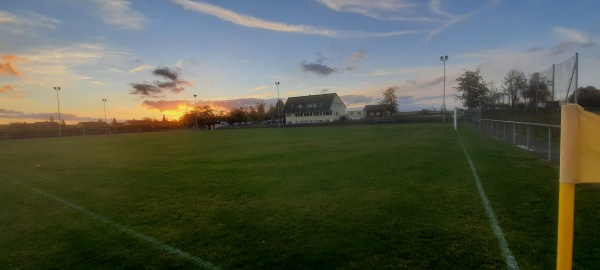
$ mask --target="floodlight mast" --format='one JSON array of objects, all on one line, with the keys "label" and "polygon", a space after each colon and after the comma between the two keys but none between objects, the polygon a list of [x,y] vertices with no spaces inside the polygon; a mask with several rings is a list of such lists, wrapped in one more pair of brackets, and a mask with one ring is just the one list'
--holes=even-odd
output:
[{"label": "floodlight mast", "polygon": [[59,137],[62,137],[61,124],[62,124],[60,110],[59,93],[59,92],[61,89],[61,87],[53,87],[53,88],[56,92],[57,98],[58,116],[59,135]]},{"label": "floodlight mast", "polygon": [[105,123],[107,123],[106,108],[106,103],[107,99],[105,98],[102,99],[102,100],[104,104],[104,109]]},{"label": "floodlight mast", "polygon": [[446,55],[444,56],[440,56],[440,60],[444,63],[443,84],[443,104],[441,108],[442,113],[443,117],[443,121],[445,124],[445,114],[446,110],[445,99],[446,95],[445,94],[445,82],[446,78],[445,73],[445,63],[448,59],[448,56]]}]

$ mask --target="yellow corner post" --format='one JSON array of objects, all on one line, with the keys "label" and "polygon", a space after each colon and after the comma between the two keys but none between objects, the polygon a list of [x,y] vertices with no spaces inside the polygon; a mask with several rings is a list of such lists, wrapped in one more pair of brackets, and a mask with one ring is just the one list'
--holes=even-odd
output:
[{"label": "yellow corner post", "polygon": [[558,237],[557,242],[557,270],[568,270],[572,269],[573,244],[574,222],[575,187],[575,184],[561,182],[559,189]]}]

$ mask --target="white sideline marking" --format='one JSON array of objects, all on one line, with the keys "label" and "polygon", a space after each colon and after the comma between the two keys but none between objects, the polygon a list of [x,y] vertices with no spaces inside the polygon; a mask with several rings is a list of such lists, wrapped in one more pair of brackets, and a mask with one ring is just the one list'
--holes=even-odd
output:
[{"label": "white sideline marking", "polygon": [[534,152],[534,150],[530,148],[526,147],[528,146],[522,145],[515,145],[518,147],[524,150]]},{"label": "white sideline marking", "polygon": [[474,165],[459,134],[457,133],[460,141],[464,152],[469,164],[473,175],[476,181],[476,185],[481,199],[487,215],[490,221],[490,224],[498,240],[501,251],[507,265],[508,269],[519,269],[518,265],[508,246],[508,244],[505,238],[492,207],[482,185],[479,177],[477,173]]},{"label": "white sideline marking", "polygon": [[38,193],[44,196],[59,202],[74,209],[75,210],[93,219],[111,226],[112,227],[137,239],[150,244],[157,249],[162,250],[190,261],[203,268],[208,269],[219,269],[218,267],[211,263],[174,247],[163,243],[156,239],[133,230],[109,219],[97,213],[88,210],[82,207],[61,198],[57,197],[28,185],[17,180],[9,179],[13,182],[20,185],[25,186]]}]

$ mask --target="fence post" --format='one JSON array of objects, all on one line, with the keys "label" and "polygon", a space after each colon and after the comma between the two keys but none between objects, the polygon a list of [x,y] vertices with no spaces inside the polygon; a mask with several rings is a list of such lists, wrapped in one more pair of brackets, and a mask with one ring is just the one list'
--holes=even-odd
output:
[{"label": "fence post", "polygon": [[513,123],[513,145],[517,144],[516,143],[516,123]]},{"label": "fence post", "polygon": [[530,126],[528,122],[527,127],[527,150],[530,150],[529,145],[529,134]]},{"label": "fence post", "polygon": [[551,161],[551,127],[548,127],[548,161]]},{"label": "fence post", "polygon": [[501,123],[497,122],[496,123],[496,137],[499,139],[500,138],[499,133],[499,124]]}]

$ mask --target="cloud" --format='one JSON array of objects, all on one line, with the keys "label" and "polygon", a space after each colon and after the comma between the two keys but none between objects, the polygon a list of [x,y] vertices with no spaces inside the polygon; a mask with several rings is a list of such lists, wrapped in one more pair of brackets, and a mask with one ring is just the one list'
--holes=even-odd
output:
[{"label": "cloud", "polygon": [[552,47],[550,53],[552,55],[558,55],[567,52],[571,49],[579,47],[596,46],[597,44],[592,41],[587,35],[580,31],[575,29],[560,27],[556,27],[552,30],[564,41]]},{"label": "cloud", "polygon": [[552,47],[550,51],[550,55],[555,56],[563,53],[568,51],[573,48],[577,47],[578,43],[574,42],[562,42],[564,43],[560,43]]},{"label": "cloud", "polygon": [[158,67],[152,71],[152,74],[156,76],[161,77],[167,80],[166,82],[156,81],[152,83],[144,82],[146,83],[132,83],[131,85],[133,89],[130,92],[130,94],[146,96],[147,97],[164,97],[163,93],[166,90],[170,91],[174,93],[179,93],[185,90],[185,86],[192,86],[193,83],[186,81],[180,79],[180,70],[167,67]]},{"label": "cloud", "polygon": [[552,30],[556,33],[564,39],[565,39],[569,42],[574,42],[580,44],[585,44],[590,43],[590,39],[583,33],[579,30],[561,27],[556,27]]},{"label": "cloud", "polygon": [[150,100],[145,100],[142,102],[142,106],[148,109],[155,110],[162,112],[171,111],[185,111],[189,107],[193,107],[193,100],[191,103],[187,100],[160,100],[156,101]]},{"label": "cloud", "polygon": [[348,107],[350,107],[354,105],[363,105],[372,103],[374,99],[372,97],[364,95],[342,95],[344,96],[340,96],[340,97]]},{"label": "cloud", "polygon": [[116,26],[123,29],[139,29],[143,27],[143,23],[146,19],[145,16],[131,8],[131,2],[124,0],[96,0],[95,2],[99,7],[102,13],[101,16],[105,23]]},{"label": "cloud", "polygon": [[0,76],[5,75],[10,75],[18,77],[24,78],[23,74],[13,66],[12,62],[20,60],[20,58],[16,55],[11,55],[4,55],[1,57],[3,61],[4,62],[0,62]]},{"label": "cloud", "polygon": [[[31,120],[36,121],[36,120],[47,121],[52,117],[56,120],[56,113],[25,113],[21,111],[12,110],[8,109],[0,108],[0,118],[9,119],[18,119],[22,121],[26,120],[31,121]],[[96,118],[80,116],[74,114],[68,113],[61,113],[61,120],[77,122],[84,121],[94,121],[98,119]]]},{"label": "cloud", "polygon": [[304,62],[300,64],[301,67],[304,72],[311,72],[316,74],[319,76],[324,77],[336,72],[337,72],[337,68],[332,68],[322,64],[314,63],[305,64]]},{"label": "cloud", "polygon": [[444,79],[444,76],[440,76],[430,81],[421,83],[418,87],[421,88],[425,88],[439,84],[443,83]]},{"label": "cloud", "polygon": [[60,81],[66,82],[81,81],[92,83],[99,80],[90,76],[88,72],[92,72],[103,66],[112,66],[125,60],[129,53],[108,49],[104,44],[88,43],[82,43],[65,47],[36,49],[32,49],[25,53],[19,55],[19,70],[29,78],[35,78],[35,80],[27,80],[22,83],[37,87],[46,87]]},{"label": "cloud", "polygon": [[140,65],[128,70],[129,73],[135,73],[148,69],[154,68],[154,66],[150,65]]},{"label": "cloud", "polygon": [[218,18],[244,27],[260,29],[279,32],[294,33],[332,37],[347,38],[383,37],[405,35],[415,33],[418,31],[405,31],[385,32],[381,33],[375,32],[366,32],[358,31],[344,32],[326,28],[301,25],[293,25],[282,23],[268,21],[247,15],[237,13],[217,6],[202,2],[197,2],[189,0],[171,0],[175,3],[186,9],[217,17]]},{"label": "cloud", "polygon": [[428,6],[430,10],[433,14],[436,14],[451,18],[456,16],[452,14],[443,10],[442,5],[442,1],[440,0],[430,0]]},{"label": "cloud", "polygon": [[36,13],[30,12],[25,13],[16,15],[5,11],[0,10],[0,27],[4,25],[7,26],[33,27],[55,29],[61,23],[59,20],[41,15]]},{"label": "cloud", "polygon": [[365,0],[318,0],[318,2],[334,10],[338,11],[353,12],[363,14],[379,13],[388,12],[391,10],[402,10],[411,8],[417,5],[416,3],[404,0],[381,0],[377,1]]},{"label": "cloud", "polygon": [[0,117],[3,117],[7,115],[14,115],[12,116],[19,115],[23,115],[24,113],[20,111],[11,110],[0,108]]},{"label": "cloud", "polygon": [[260,86],[248,89],[246,90],[253,91],[257,91],[265,89],[269,87],[268,85],[264,84],[262,85],[260,85]]},{"label": "cloud", "polygon": [[431,0],[428,5],[431,13],[444,17],[440,26],[430,31],[426,37],[426,40],[429,40],[439,34],[444,30],[472,16],[493,5],[497,4],[501,2],[501,0],[493,0],[489,1],[484,5],[474,9],[471,11],[462,15],[456,15],[446,11],[442,7],[442,0]]},{"label": "cloud", "polygon": [[405,0],[380,0],[376,1],[366,0],[318,0],[318,2],[333,10],[340,12],[346,12],[360,14],[369,17],[381,20],[400,21],[431,22],[439,21],[436,18],[424,16],[408,16],[405,14],[412,11],[421,3]]},{"label": "cloud", "polygon": [[157,76],[161,76],[165,78],[174,82],[180,80],[178,79],[179,75],[179,72],[176,70],[171,69],[167,67],[158,67],[160,68],[156,68],[152,73]]},{"label": "cloud", "polygon": [[399,96],[398,95],[397,100],[400,105],[411,104],[415,103],[415,99],[414,96],[409,96],[403,95],[405,96]]},{"label": "cloud", "polygon": [[162,93],[162,89],[152,84],[144,83],[132,83],[131,85],[133,89],[130,93],[131,94],[141,95],[146,96],[155,96]]},{"label": "cloud", "polygon": [[5,85],[1,87],[0,88],[0,93],[8,93],[14,90],[14,87],[11,85]]},{"label": "cloud", "polygon": [[323,54],[319,52],[315,54],[316,58],[316,62],[320,64],[321,64],[325,61],[328,61],[333,62],[334,60],[334,59],[321,55]]},{"label": "cloud", "polygon": [[350,59],[353,60],[359,60],[363,59],[365,55],[364,51],[357,51],[359,52],[355,52],[351,54]]}]

